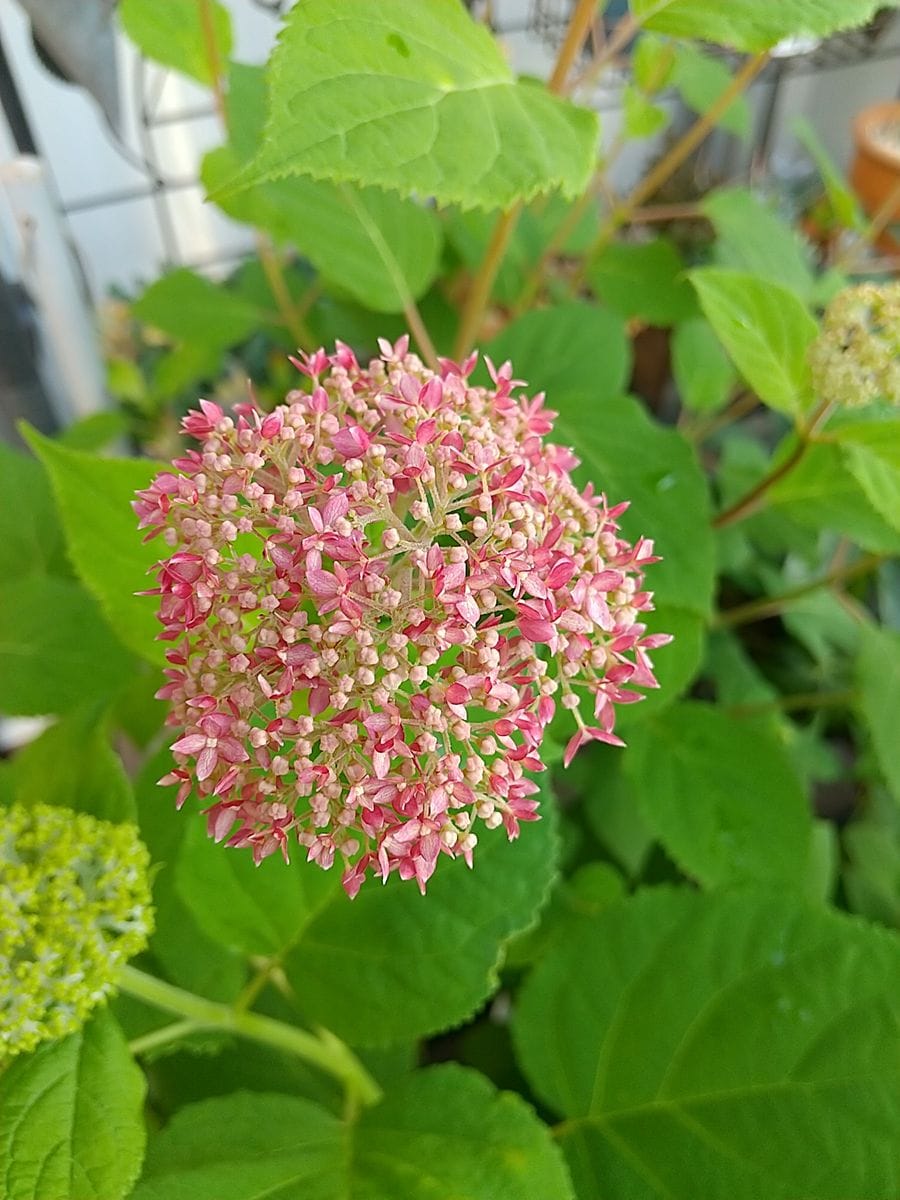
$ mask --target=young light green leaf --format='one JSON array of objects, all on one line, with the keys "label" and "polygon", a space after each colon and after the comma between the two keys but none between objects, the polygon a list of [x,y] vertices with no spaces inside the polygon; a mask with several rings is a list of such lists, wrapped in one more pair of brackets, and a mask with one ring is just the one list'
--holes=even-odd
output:
[{"label": "young light green leaf", "polygon": [[164,649],[155,639],[159,629],[152,600],[134,593],[153,586],[148,572],[162,555],[157,542],[143,542],[131,504],[136,490],[147,487],[162,466],[147,459],[100,458],[66,448],[31,430],[26,437],[49,474],[67,540],[68,552],[72,562],[87,587],[95,594],[110,624],[125,645],[152,663],[164,662]]},{"label": "young light green leaf", "polygon": [[[688,107],[700,114],[707,112],[731,83],[732,75],[724,63],[688,43],[681,43],[677,47],[673,82],[681,94]],[[738,95],[716,122],[725,130],[743,139],[750,133],[750,109],[746,97]]]},{"label": "young light green leaf", "polygon": [[859,485],[873,507],[895,529],[900,531],[900,469],[884,459],[877,451],[861,445],[845,445],[843,449],[843,458],[848,470]]},{"label": "young light green leaf", "polygon": [[176,868],[176,889],[197,923],[206,935],[227,948],[251,955],[278,955],[295,942],[317,911],[337,895],[344,899],[336,872],[329,873],[301,861],[285,864],[280,856],[269,858],[256,866],[249,851],[235,850],[216,844],[207,836],[204,820],[199,816],[175,818],[171,819],[188,820],[189,824],[180,846]]},{"label": "young light green leaf", "polygon": [[155,0],[123,0],[118,10],[126,32],[143,54],[208,86],[214,85],[213,68],[207,48],[203,14],[205,7],[209,14],[211,31],[219,63],[227,61],[231,52],[232,40],[231,23],[228,11],[218,0],[165,0],[164,4]]},{"label": "young light green leaf", "polygon": [[653,539],[663,559],[648,570],[647,583],[660,603],[676,606],[702,617],[708,616],[712,602],[713,580],[713,540],[709,525],[709,502],[707,485],[691,447],[680,434],[655,422],[637,402],[627,397],[608,399],[591,392],[551,394],[547,404],[560,414],[550,439],[572,447],[583,462],[574,475],[581,486],[590,481],[614,504],[628,498],[632,505],[620,520],[625,536],[632,540],[642,535]]},{"label": "young light green leaf", "polygon": [[523,825],[519,839],[509,844],[501,829],[479,839],[474,870],[468,870],[462,860],[445,864],[429,883],[427,898],[394,877],[384,886],[367,884],[351,905],[340,892],[306,925],[294,950],[285,958],[285,971],[306,1016],[356,1045],[383,1045],[444,1030],[465,1021],[495,988],[505,939],[528,926],[544,901],[555,871],[556,842],[553,806],[544,802],[540,821]]},{"label": "young light green leaf", "polygon": [[552,95],[541,85],[516,81],[501,51],[485,27],[473,21],[458,0],[429,0],[411,7],[402,0],[383,0],[376,7],[364,0],[307,0],[291,10],[270,67],[270,105],[265,142],[253,162],[235,183],[237,187],[294,175],[369,185],[467,207],[499,208],[556,188],[573,197],[585,186],[594,164],[598,128],[597,115]]},{"label": "young light green leaf", "polygon": [[631,69],[633,78],[638,88],[647,95],[653,95],[660,91],[669,81],[675,66],[677,46],[669,40],[650,33],[642,33],[637,40],[631,55]]},{"label": "young light green leaf", "polygon": [[797,35],[824,37],[836,32],[865,24],[879,8],[885,7],[884,0],[784,0],[730,0],[726,5],[717,0],[630,0],[631,13],[647,28],[680,37],[689,37],[719,43],[740,51],[755,52],[767,50],[786,37]]},{"label": "young light green leaf", "polygon": [[0,695],[0,712],[10,715],[61,714],[83,703],[88,692],[91,698],[110,696],[125,685],[133,669],[133,659],[111,632],[92,597],[76,581],[37,575],[0,585],[0,677],[4,682]]},{"label": "young light green leaf", "polygon": [[365,1110],[353,1125],[345,1124],[316,1104],[288,1095],[241,1093],[192,1105],[182,1110],[150,1145],[145,1172],[132,1200],[262,1200],[263,1196],[302,1197],[306,1200],[346,1200],[350,1195],[365,1200],[435,1200],[439,1197],[464,1197],[468,1200],[574,1200],[567,1169],[547,1130],[524,1101],[511,1093],[499,1092],[475,1071],[448,1064],[419,1071],[399,1083],[377,1106]]},{"label": "young light green leaf", "polygon": [[807,798],[780,743],[762,731],[707,704],[683,702],[655,715],[630,732],[625,767],[645,820],[682,871],[706,887],[751,882],[797,888],[810,854],[811,817]]},{"label": "young light green leaf", "polygon": [[816,324],[794,292],[750,273],[716,268],[701,268],[690,273],[690,278],[697,290],[703,311],[728,353],[751,387],[768,406],[789,414],[797,414],[807,406],[811,397],[810,371],[806,359],[807,348],[818,332]]},{"label": "young light green leaf", "polygon": [[6,583],[31,574],[71,575],[64,554],[64,538],[48,481],[40,463],[0,441],[0,578]]},{"label": "young light green leaf", "polygon": [[82,1030],[62,1040],[45,1044],[35,1053],[15,1058],[0,1076],[0,1175],[4,1200],[120,1200],[128,1194],[140,1170],[145,1140],[143,1109],[145,1080],[135,1065],[119,1027],[107,1011],[100,1010]]},{"label": "young light green leaf", "polygon": [[858,663],[858,678],[861,694],[861,710],[882,772],[896,801],[900,804],[900,758],[897,753],[897,715],[900,711],[900,633],[866,626],[861,629],[861,651]]},{"label": "young light green leaf", "polygon": [[698,316],[679,323],[673,333],[671,346],[673,374],[683,406],[697,412],[713,411],[725,405],[737,382],[737,373],[706,318]]},{"label": "young light green leaf", "polygon": [[685,274],[685,264],[675,246],[663,237],[644,243],[615,242],[609,245],[593,263],[588,274],[591,286],[601,300],[625,317],[637,317],[650,324],[668,326],[692,316],[697,312],[696,300]]},{"label": "young light green leaf", "polygon": [[716,229],[715,257],[718,265],[747,272],[794,292],[805,303],[811,302],[817,285],[808,250],[797,233],[760,198],[748,189],[735,187],[716,190],[703,200],[701,207]]},{"label": "young light green leaf", "polygon": [[513,364],[516,377],[526,381],[531,392],[542,390],[548,394],[547,406],[555,411],[559,396],[570,393],[591,398],[592,402],[603,403],[609,397],[618,396],[627,384],[631,368],[631,354],[624,321],[620,316],[598,307],[578,302],[569,302],[549,308],[532,311],[512,322],[483,348],[497,364],[509,359]]},{"label": "young light green leaf", "polygon": [[892,1196],[900,1187],[896,1147],[900,1133],[900,1035],[895,999],[900,983],[900,939],[822,907],[754,892],[704,894],[657,888],[611,906],[593,920],[570,925],[525,983],[513,1024],[519,1061],[536,1092],[567,1119],[561,1138],[579,1195],[638,1196],[645,1200],[791,1200],[800,1195],[836,1200],[852,1195]]}]

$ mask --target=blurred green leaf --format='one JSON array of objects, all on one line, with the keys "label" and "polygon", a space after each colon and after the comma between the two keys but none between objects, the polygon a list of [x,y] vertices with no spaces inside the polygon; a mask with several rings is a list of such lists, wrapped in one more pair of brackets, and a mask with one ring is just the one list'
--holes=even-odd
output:
[{"label": "blurred green leaf", "polygon": [[735,187],[719,189],[706,196],[701,204],[702,210],[714,225],[717,235],[714,252],[717,265],[746,272],[793,292],[805,303],[812,302],[817,284],[809,250],[797,232],[757,195],[746,188]]},{"label": "blurred green leaf", "polygon": [[593,261],[588,273],[590,283],[599,298],[624,317],[636,317],[650,324],[668,326],[693,316],[697,311],[697,303],[685,272],[685,264],[674,245],[661,236],[645,243],[613,242]]},{"label": "blurred green leaf", "polygon": [[862,231],[868,223],[857,199],[831,158],[809,121],[802,117],[796,117],[791,125],[792,131],[812,157],[818,168],[829,201],[836,217],[843,227],[851,230]]},{"label": "blurred green leaf", "polygon": [[572,923],[534,970],[520,997],[512,1025],[519,1061],[539,1097],[566,1120],[559,1134],[579,1196],[628,1196],[674,1200],[791,1200],[803,1194],[821,1200],[894,1195],[900,1184],[896,1147],[900,1129],[900,1040],[895,999],[900,983],[900,941],[894,936],[827,909],[756,892],[699,894],[686,890],[654,889],[608,907],[591,922]]},{"label": "blurred green leaf", "polygon": [[652,137],[666,127],[670,118],[666,109],[652,102],[637,88],[629,84],[623,90],[623,100],[625,132],[629,138],[639,139]]},{"label": "blurred green leaf", "polygon": [[675,66],[677,47],[670,41],[652,33],[644,32],[637,38],[631,56],[631,72],[637,87],[646,94],[652,95],[661,90],[669,81]]},{"label": "blurred green leaf", "polygon": [[378,187],[467,207],[500,208],[558,188],[571,198],[583,189],[594,166],[598,125],[596,114],[550,94],[541,84],[516,81],[506,59],[486,28],[475,22],[456,0],[410,6],[400,0],[384,0],[375,8],[365,0],[308,0],[291,10],[269,67],[270,105],[266,135],[256,158],[236,182],[240,186],[295,175]]},{"label": "blurred green leaf", "polygon": [[71,575],[64,553],[64,537],[47,477],[39,462],[0,441],[0,577],[6,584],[23,576],[49,574],[65,577]]},{"label": "blurred green leaf", "polygon": [[173,68],[207,86],[213,86],[213,70],[206,47],[202,12],[207,4],[217,57],[221,63],[230,57],[232,43],[231,20],[227,9],[217,0],[205,0],[203,5],[196,0],[165,0],[164,4],[155,0],[123,0],[117,11],[125,31],[144,55],[168,67]]},{"label": "blurred green leaf", "polygon": [[900,759],[898,755],[897,720],[900,713],[900,634],[866,625],[861,629],[861,648],[857,669],[861,698],[860,707],[883,775],[896,801],[900,804]]},{"label": "blurred green leaf", "polygon": [[703,312],[744,378],[766,405],[789,414],[796,414],[808,406],[811,396],[810,372],[806,359],[807,348],[817,333],[816,324],[794,293],[771,281],[745,272],[715,268],[701,268],[690,273],[690,278],[697,290]]},{"label": "blurred green leaf", "polygon": [[690,37],[719,43],[740,51],[755,52],[769,49],[784,38],[801,34],[818,38],[865,24],[883,4],[883,0],[817,0],[812,6],[808,0],[730,0],[726,6],[718,0],[630,0],[631,13],[648,28],[679,37]]},{"label": "blurred green leaf", "polygon": [[4,1200],[121,1200],[128,1195],[139,1172],[145,1143],[143,1112],[145,1080],[131,1056],[120,1029],[108,1012],[100,1009],[83,1029],[61,1040],[44,1044],[35,1053],[14,1058],[0,1075],[0,1161],[3,1165]]},{"label": "blurred green leaf", "polygon": [[186,268],[180,268],[166,274],[149,286],[132,305],[132,312],[138,320],[161,330],[177,341],[199,348],[220,351],[247,338],[261,322],[261,313],[257,308],[226,288]]},{"label": "blurred green leaf", "polygon": [[[698,114],[705,114],[732,83],[732,73],[721,60],[714,58],[689,43],[677,44],[673,82],[688,107]],[[750,108],[745,96],[737,96],[716,122],[721,128],[743,139],[748,137],[751,127]]]},{"label": "blurred green leaf", "polygon": [[673,374],[682,403],[691,411],[702,412],[723,408],[737,383],[737,372],[705,317],[697,316],[678,323],[673,333],[671,346]]}]

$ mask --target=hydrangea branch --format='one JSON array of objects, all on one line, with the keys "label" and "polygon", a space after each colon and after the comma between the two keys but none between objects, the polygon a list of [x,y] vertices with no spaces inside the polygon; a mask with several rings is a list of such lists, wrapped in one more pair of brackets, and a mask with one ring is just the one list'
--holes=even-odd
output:
[{"label": "hydrangea branch", "polygon": [[793,602],[821,589],[842,585],[863,577],[875,570],[886,560],[886,556],[872,553],[864,555],[854,563],[838,567],[815,579],[774,596],[765,597],[726,609],[719,613],[714,623],[716,627],[731,628],[777,615]]},{"label": "hydrangea branch", "polygon": [[[322,1031],[317,1035],[258,1013],[239,1009],[195,995],[130,966],[122,969],[118,982],[119,990],[154,1007],[181,1017],[196,1030],[216,1030],[228,1032],[289,1053],[315,1066],[336,1079],[363,1104],[373,1104],[381,1097],[381,1089],[350,1049],[332,1034]],[[170,1037],[180,1036],[186,1027],[183,1021],[169,1027]],[[141,1051],[162,1043],[157,1040],[148,1045],[146,1039],[136,1047]]]}]

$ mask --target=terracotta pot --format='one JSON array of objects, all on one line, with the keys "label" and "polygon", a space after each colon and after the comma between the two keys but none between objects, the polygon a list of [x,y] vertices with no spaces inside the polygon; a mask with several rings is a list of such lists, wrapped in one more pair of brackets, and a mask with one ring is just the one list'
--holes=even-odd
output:
[{"label": "terracotta pot", "polygon": [[[850,181],[866,213],[871,217],[879,210],[892,191],[900,185],[900,101],[888,101],[871,106],[859,113],[855,119],[853,128],[856,152],[850,175]],[[900,253],[899,231],[890,232],[890,227],[878,237],[876,244],[881,251],[887,253]],[[891,219],[895,223],[900,221],[900,197]],[[883,131],[891,129],[893,137],[888,139]]]}]

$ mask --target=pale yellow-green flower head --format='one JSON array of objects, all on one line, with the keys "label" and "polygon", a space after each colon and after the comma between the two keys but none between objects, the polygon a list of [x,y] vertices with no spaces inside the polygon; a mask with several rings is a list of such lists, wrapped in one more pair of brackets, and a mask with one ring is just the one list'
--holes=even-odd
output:
[{"label": "pale yellow-green flower head", "polygon": [[41,1041],[61,1037],[79,1028],[96,1005],[113,989],[120,966],[145,947],[152,927],[148,853],[133,825],[118,825],[67,809],[43,805],[0,808],[0,1060],[34,1049]]},{"label": "pale yellow-green flower head", "polygon": [[861,405],[877,400],[900,405],[900,282],[885,284],[867,283],[841,291],[827,307],[819,336],[809,349],[809,361],[817,394],[824,400],[848,406]]}]

